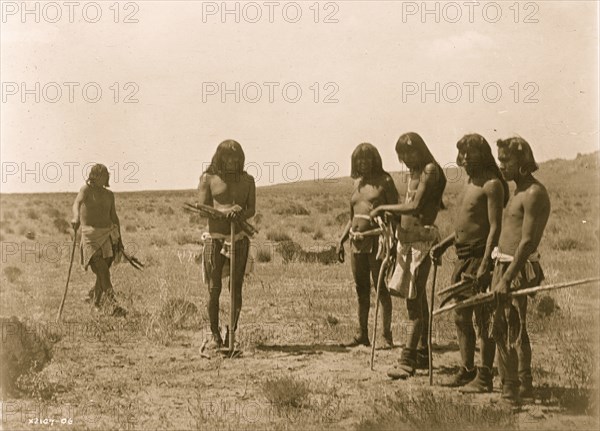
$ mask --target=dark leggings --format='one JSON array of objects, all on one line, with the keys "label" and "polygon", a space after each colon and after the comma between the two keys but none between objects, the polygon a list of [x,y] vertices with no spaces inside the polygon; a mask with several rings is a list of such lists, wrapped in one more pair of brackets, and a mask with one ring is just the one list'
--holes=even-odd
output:
[{"label": "dark leggings", "polygon": [[[376,288],[382,261],[376,259],[377,251],[369,253],[352,253],[351,258],[351,267],[355,283],[355,287],[358,298],[358,317],[361,336],[368,337],[368,318],[370,306],[370,302],[371,280]],[[383,331],[385,336],[391,336],[391,326],[392,304],[390,295],[384,279],[380,288],[379,301],[382,307]]]},{"label": "dark leggings", "polygon": [[406,348],[412,350],[427,348],[428,323],[429,315],[428,304],[426,291],[427,281],[431,265],[431,260],[428,255],[419,266],[416,271],[415,279],[417,295],[415,299],[407,299],[406,304],[408,312],[409,324],[407,336]]},{"label": "dark leggings", "polygon": [[[209,298],[207,306],[212,334],[219,337],[219,301],[222,288],[223,267],[228,258],[221,254],[224,241],[217,239],[213,239],[205,245],[205,262],[209,276],[208,290],[209,292]],[[234,276],[235,280],[234,290],[235,294],[235,324],[233,330],[237,330],[237,324],[242,305],[242,288],[250,243],[248,238],[245,237],[235,242],[235,272]]]}]

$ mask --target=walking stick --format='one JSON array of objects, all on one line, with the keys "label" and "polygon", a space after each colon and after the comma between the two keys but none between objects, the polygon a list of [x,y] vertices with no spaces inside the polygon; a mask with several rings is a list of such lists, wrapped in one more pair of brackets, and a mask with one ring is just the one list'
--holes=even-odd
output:
[{"label": "walking stick", "polygon": [[437,264],[434,260],[433,264],[434,264],[432,285],[431,294],[431,301],[429,309],[428,324],[428,336],[427,340],[428,348],[428,360],[429,382],[430,386],[434,385],[433,384],[433,374],[432,351],[432,337],[433,315],[434,307],[435,291],[437,272]]},{"label": "walking stick", "polygon": [[385,238],[385,228],[382,221],[379,217],[377,220],[382,229],[382,235],[384,235],[385,243],[385,255],[378,276],[376,290],[376,301],[375,318],[372,342],[371,357],[370,365],[372,372],[374,369],[374,359],[375,351],[378,320],[379,301],[381,285],[386,273],[389,262],[391,251],[390,245],[386,236]]},{"label": "walking stick", "polygon": [[235,290],[235,243],[235,222],[231,220],[230,225],[230,239],[231,243],[230,256],[230,287],[231,301],[230,320],[229,343],[229,351],[232,356],[234,352],[235,332],[236,317]]},{"label": "walking stick", "polygon": [[371,361],[370,365],[372,372],[374,369],[374,359],[376,342],[376,338],[378,322],[379,298],[381,285],[385,270],[385,266],[387,263],[387,255],[380,268],[377,282],[376,293],[376,301],[375,318],[373,334],[372,342],[371,357]]},{"label": "walking stick", "polygon": [[70,279],[74,258],[75,249],[76,245],[77,232],[77,228],[74,228],[73,243],[71,252],[69,268],[65,287],[61,303],[58,312],[57,318],[57,322],[59,322],[61,318],[62,313],[66,298],[68,290],[68,286]]}]

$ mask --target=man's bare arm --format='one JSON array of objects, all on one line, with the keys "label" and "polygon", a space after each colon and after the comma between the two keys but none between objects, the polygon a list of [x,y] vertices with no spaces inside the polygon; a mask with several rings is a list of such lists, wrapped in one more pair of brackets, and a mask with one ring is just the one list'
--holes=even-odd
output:
[{"label": "man's bare arm", "polygon": [[241,219],[245,220],[254,216],[256,212],[256,188],[254,178],[250,176],[249,186],[249,190],[248,199],[246,204],[246,208],[241,212],[240,217]]},{"label": "man's bare arm", "polygon": [[345,258],[344,243],[348,240],[351,227],[354,215],[353,214],[353,208],[351,203],[350,208],[350,219],[346,224],[343,231],[338,244],[336,252],[338,257],[338,261],[342,263],[344,262]]},{"label": "man's bare arm", "polygon": [[201,175],[198,188],[198,203],[205,205],[213,206],[212,196],[210,190],[210,180],[207,173]]},{"label": "man's bare arm", "polygon": [[445,238],[439,243],[432,247],[430,251],[430,256],[438,265],[441,264],[440,258],[444,254],[447,249],[455,243],[456,236],[454,232]]},{"label": "man's bare arm", "polygon": [[72,207],[72,211],[73,217],[71,223],[75,230],[77,230],[80,224],[80,207],[84,200],[88,185],[82,186],[75,199],[74,203]]},{"label": "man's bare arm", "polygon": [[486,242],[486,246],[481,265],[477,273],[478,278],[489,272],[492,266],[491,256],[493,249],[497,246],[501,231],[504,196],[504,190],[499,180],[495,179],[489,181],[484,185],[483,190],[486,195],[487,201],[487,209],[488,215],[489,231]]},{"label": "man's bare arm", "polygon": [[110,215],[112,223],[118,226],[119,234],[120,236],[120,221],[117,214],[116,209],[115,198],[113,193],[110,194],[111,198],[111,206]]},{"label": "man's bare arm", "polygon": [[523,203],[524,211],[524,215],[522,227],[521,240],[516,250],[513,260],[507,269],[503,277],[503,281],[509,286],[512,281],[524,266],[530,254],[536,250],[541,240],[546,223],[547,223],[550,211],[550,202],[547,193],[543,188],[537,186],[533,186],[528,190]]},{"label": "man's bare arm", "polygon": [[438,175],[437,168],[434,164],[430,163],[425,168],[421,176],[421,180],[417,189],[414,199],[410,202],[405,202],[400,204],[388,205],[382,205],[371,212],[371,216],[374,217],[382,212],[387,211],[404,215],[412,215],[419,214],[427,198],[429,190],[436,184]]}]

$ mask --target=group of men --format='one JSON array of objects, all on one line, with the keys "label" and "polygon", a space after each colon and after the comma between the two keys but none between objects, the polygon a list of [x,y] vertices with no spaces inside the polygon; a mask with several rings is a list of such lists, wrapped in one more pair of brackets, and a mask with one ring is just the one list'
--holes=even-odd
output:
[{"label": "group of men", "polygon": [[[519,136],[497,141],[499,167],[487,141],[479,134],[465,135],[457,144],[457,164],[466,170],[468,177],[454,223],[454,231],[442,241],[434,223],[439,210],[443,208],[442,196],[446,185],[444,173],[421,137],[414,132],[401,135],[396,145],[397,157],[410,170],[406,196],[401,204],[391,176],[383,170],[379,151],[370,144],[360,144],[351,155],[351,174],[355,182],[350,204],[351,217],[340,238],[338,250],[340,262],[344,260],[344,243],[350,238],[352,247],[351,264],[358,297],[359,332],[348,345],[369,345],[368,325],[371,279],[376,286],[382,263],[380,231],[373,219],[388,214],[387,221],[394,226],[397,243],[396,262],[392,275],[384,278],[378,295],[383,311],[383,339],[388,346],[393,347],[391,326],[392,318],[391,295],[406,298],[409,324],[406,341],[398,363],[387,374],[394,379],[405,379],[414,375],[416,369],[426,368],[429,352],[427,348],[428,316],[426,285],[432,263],[438,266],[446,250],[454,244],[457,256],[451,282],[460,285],[464,280],[468,286],[455,300],[466,299],[474,294],[489,291],[496,292],[496,301],[492,304],[456,309],[455,320],[462,364],[450,385],[460,387],[463,393],[483,393],[492,391],[493,379],[492,368],[497,348],[499,373],[502,381],[502,398],[513,405],[533,396],[531,368],[531,350],[526,324],[527,296],[509,298],[510,291],[539,285],[544,277],[539,261],[538,247],[550,213],[550,201],[546,189],[532,174],[538,168],[529,144]],[[480,344],[480,367],[474,365],[476,339],[475,326]],[[510,199],[507,181],[514,181],[517,187]]]},{"label": "group of men", "polygon": [[[429,314],[426,285],[432,263],[438,265],[445,250],[454,244],[457,255],[452,281],[457,282],[468,276],[473,287],[466,295],[491,289],[498,296],[494,306],[485,305],[461,309],[454,314],[462,360],[461,368],[451,384],[466,392],[492,392],[492,367],[497,347],[503,398],[513,403],[532,395],[531,352],[526,325],[527,298],[511,299],[507,296],[511,290],[538,285],[543,279],[537,248],[550,213],[550,203],[546,188],[531,175],[537,168],[531,148],[526,141],[518,137],[498,141],[498,167],[487,141],[479,134],[466,135],[458,143],[457,164],[466,170],[469,180],[465,187],[453,233],[442,241],[435,223],[439,210],[444,208],[442,198],[446,183],[444,172],[421,137],[414,132],[401,135],[396,145],[397,158],[411,171],[406,197],[401,201],[392,178],[383,168],[378,150],[371,144],[360,144],[351,156],[351,175],[355,182],[350,207],[351,217],[340,238],[338,250],[339,261],[344,261],[344,242],[351,239],[351,265],[358,297],[359,331],[348,346],[369,345],[368,324],[371,282],[376,285],[382,263],[381,230],[375,220],[392,225],[397,242],[396,263],[393,273],[381,286],[379,297],[383,311],[383,339],[392,348],[392,295],[405,297],[410,327],[399,361],[387,374],[394,379],[405,379],[414,375],[417,368],[426,368],[429,355],[427,340]],[[255,216],[255,179],[244,170],[245,157],[241,144],[231,139],[219,144],[208,168],[201,175],[198,190],[198,203],[216,208],[224,218],[209,218],[209,235],[205,242],[202,270],[208,285],[208,312],[212,337],[210,347],[218,348],[229,343],[219,333],[219,300],[222,288],[223,268],[229,261],[231,250],[235,250],[234,269],[235,318],[232,330],[236,330],[242,304],[242,288],[250,241],[239,223]],[[82,227],[82,263],[96,274],[96,284],[90,292],[90,300],[99,308],[105,300],[115,301],[108,268],[122,249],[119,222],[115,208],[114,195],[108,190],[109,176],[106,166],[97,165],[92,168],[88,181],[81,189],[73,206],[73,228]],[[473,322],[474,314],[480,342],[481,366],[474,367],[476,337]],[[510,200],[506,181],[515,181],[516,189]],[[232,245],[230,226],[235,225]]]}]

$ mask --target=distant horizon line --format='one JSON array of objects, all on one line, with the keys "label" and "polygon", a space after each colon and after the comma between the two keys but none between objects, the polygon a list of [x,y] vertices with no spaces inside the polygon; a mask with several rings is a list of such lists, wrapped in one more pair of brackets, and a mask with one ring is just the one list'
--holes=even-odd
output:
[{"label": "distant horizon line", "polygon": [[[351,177],[347,175],[343,176],[333,177],[326,180],[316,180],[312,179],[300,180],[292,182],[288,182],[284,181],[271,184],[261,185],[256,186],[257,189],[266,188],[276,186],[314,182],[321,183],[319,182],[331,183],[346,179],[351,179]],[[163,189],[139,189],[115,191],[109,188],[109,189],[115,193],[137,193],[160,192],[191,192],[196,190],[196,188],[182,189],[165,188]],[[597,150],[589,153],[578,153],[574,157],[569,159],[563,158],[555,158],[544,160],[538,163],[540,166],[547,163],[557,161],[573,161],[581,157],[597,155],[595,156],[600,159],[600,149]],[[25,195],[48,194],[75,194],[79,191],[68,190],[70,191],[29,192],[4,192],[0,191],[0,197],[6,195]],[[406,171],[388,171],[390,174],[407,173]],[[453,168],[458,168],[458,166],[453,166]]]}]

